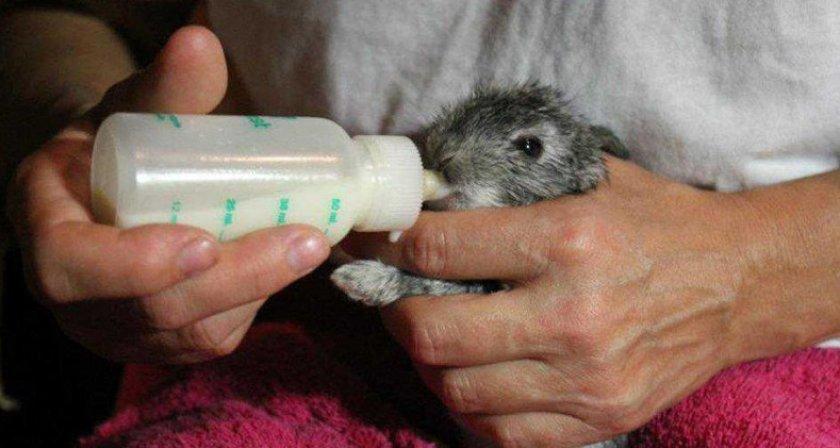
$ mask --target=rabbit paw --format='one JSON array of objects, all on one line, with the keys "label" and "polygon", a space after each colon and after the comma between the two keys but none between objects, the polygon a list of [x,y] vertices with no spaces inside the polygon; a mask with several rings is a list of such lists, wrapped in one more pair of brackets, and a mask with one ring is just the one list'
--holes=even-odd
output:
[{"label": "rabbit paw", "polygon": [[385,264],[378,261],[368,260],[360,260],[340,266],[330,276],[333,283],[353,300],[368,306],[384,306],[401,299],[402,281],[403,273],[397,268]]}]

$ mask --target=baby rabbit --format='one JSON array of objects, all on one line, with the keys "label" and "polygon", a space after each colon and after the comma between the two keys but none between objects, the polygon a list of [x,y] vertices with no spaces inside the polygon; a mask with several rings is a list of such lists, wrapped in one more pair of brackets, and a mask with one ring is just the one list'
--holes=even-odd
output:
[{"label": "baby rabbit", "polygon": [[[425,204],[434,210],[453,210],[525,205],[569,194],[579,194],[596,187],[607,175],[603,157],[605,151],[622,158],[628,158],[627,150],[608,129],[587,124],[569,111],[560,90],[530,82],[522,86],[502,87],[478,87],[468,99],[442,112],[426,130],[427,140],[422,156],[424,167],[439,171],[449,183],[451,194],[440,200]],[[439,296],[466,293],[489,293],[506,287],[495,281],[453,281],[425,278],[373,260],[361,260],[348,263],[336,269],[331,276],[332,281],[352,299],[370,306],[385,306],[402,298],[421,295]],[[615,439],[587,446],[591,448],[623,447],[628,442],[625,435]],[[466,433],[469,446],[484,446],[484,442]]]},{"label": "baby rabbit", "polygon": [[[569,194],[577,194],[595,188],[607,175],[603,157],[605,151],[623,158],[628,156],[626,149],[609,130],[583,122],[569,111],[560,90],[534,83],[509,87],[480,86],[464,101],[444,110],[426,130],[427,140],[422,156],[424,167],[440,171],[451,186],[451,194],[443,199],[426,204],[432,210],[452,210],[525,205]],[[447,295],[467,293],[489,293],[504,287],[495,282],[482,281],[470,282],[424,278],[374,260],[362,260],[345,264],[334,271],[330,279],[352,299],[370,306],[385,306],[401,298],[422,295]]]}]

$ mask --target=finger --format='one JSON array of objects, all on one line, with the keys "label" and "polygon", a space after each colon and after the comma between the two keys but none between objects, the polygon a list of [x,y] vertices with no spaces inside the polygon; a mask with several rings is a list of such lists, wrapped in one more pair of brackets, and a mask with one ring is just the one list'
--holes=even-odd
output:
[{"label": "finger", "polygon": [[[91,114],[103,117],[113,111],[126,110],[195,113],[207,113],[217,106],[224,95],[227,85],[227,70],[221,45],[213,33],[202,27],[188,26],[175,33],[149,68],[114,86]],[[54,223],[72,219],[89,220],[89,185],[90,153],[93,141],[93,129],[78,122],[56,136],[35,156],[30,158],[18,172],[18,184],[22,186],[14,192],[31,195],[29,207],[43,205],[45,210],[39,210]],[[57,204],[63,207],[55,210]]]},{"label": "finger", "polygon": [[462,414],[458,415],[458,419],[477,433],[493,440],[502,447],[577,447],[600,441],[609,440],[613,435],[592,427],[573,417],[561,414],[547,413],[520,413],[518,414],[496,415]]},{"label": "finger", "polygon": [[404,299],[380,311],[387,328],[415,361],[424,364],[438,366],[466,366],[492,363],[537,356],[540,346],[535,335],[530,303],[518,289],[486,295],[458,295],[438,297],[417,297]]},{"label": "finger", "polygon": [[[170,250],[187,249],[177,244],[183,239],[195,239],[197,230],[181,228],[161,240],[139,237],[136,232],[127,233],[125,238],[113,229],[78,226],[79,222],[90,221],[88,177],[90,148],[92,133],[69,129],[52,141],[20,170],[23,187],[18,189],[26,216],[17,216],[12,219],[26,224],[16,226],[24,231],[50,235],[48,239],[36,238],[42,253],[53,260],[35,257],[40,262],[36,269],[49,274],[40,276],[48,281],[42,285],[48,294],[62,300],[73,300],[92,293],[102,293],[105,297],[132,294],[148,294],[182,278],[184,273],[172,276],[173,256],[166,252],[155,258],[154,249],[162,245]],[[102,104],[101,111],[117,109],[148,109],[200,113],[210,111],[223,96],[227,80],[224,58],[218,40],[208,30],[198,27],[188,27],[174,34],[151,68],[114,88]],[[206,254],[192,259],[202,261],[213,257]],[[81,262],[75,263],[77,249],[81,250]],[[140,268],[137,275],[127,275],[135,267]],[[207,243],[195,241],[194,245],[207,247]],[[148,232],[156,235],[162,232],[156,231]]]},{"label": "finger", "polygon": [[33,248],[40,293],[57,304],[63,304],[92,297],[107,298],[122,298],[153,294],[171,285],[188,278],[213,266],[219,257],[219,244],[203,230],[186,226],[164,225],[151,225],[125,230],[121,230],[108,226],[82,222],[68,222],[53,226],[34,240]]},{"label": "finger", "polygon": [[225,341],[221,342],[221,347],[230,347],[219,351],[198,351],[182,353],[166,358],[163,362],[166,364],[189,364],[209,361],[222,356],[226,356],[234,352],[236,348],[240,345],[250,329],[254,319],[251,320],[241,325],[232,332]]},{"label": "finger", "polygon": [[579,397],[567,391],[574,390],[575,385],[566,377],[540,360],[530,359],[521,359],[513,361],[459,368],[437,368],[420,365],[416,368],[426,384],[450,410],[458,413],[503,414],[530,412],[545,412],[574,413],[580,409]]},{"label": "finger", "polygon": [[374,258],[430,278],[523,280],[538,276],[551,265],[553,234],[562,230],[563,223],[549,220],[557,213],[548,213],[546,203],[525,207],[471,210],[467,211],[423,213],[415,225],[403,234],[396,243],[390,243],[383,234],[354,235],[341,246],[350,253],[359,258]]},{"label": "finger", "polygon": [[228,74],[222,46],[217,37],[208,29],[198,26],[187,26],[175,32],[150,66],[111,88],[97,107],[92,110],[90,116],[99,122],[111,113],[121,111],[187,113],[209,113],[221,102],[227,88]]},{"label": "finger", "polygon": [[[227,86],[227,69],[221,44],[212,32],[203,27],[187,26],[174,33],[151,66],[113,87],[89,115],[97,121],[112,112],[123,110],[192,113],[206,113],[212,111],[224,96]],[[93,129],[76,129],[84,123],[78,123],[52,139],[38,155],[27,161],[19,171],[19,183],[24,186],[14,191],[20,194],[28,194],[33,198],[22,198],[47,207],[38,214],[47,217],[50,223],[71,220],[90,220],[88,182]],[[62,205],[58,210],[54,205]]]},{"label": "finger", "polygon": [[147,335],[142,338],[144,344],[148,346],[151,352],[161,354],[167,362],[188,363],[205,361],[230,354],[238,347],[260,308],[266,302],[263,298],[206,318],[174,331],[165,331]]},{"label": "finger", "polygon": [[329,245],[323,234],[314,228],[301,225],[290,225],[255,232],[223,245],[218,263],[211,269],[152,296],[138,300],[141,315],[151,326],[161,329],[176,329],[207,317],[274,294],[302,276],[308,273],[324,261],[329,254]]},{"label": "finger", "polygon": [[25,159],[18,167],[9,196],[8,217],[20,234],[30,234],[54,224],[66,221],[91,221],[91,215],[88,210],[90,194],[89,182],[90,162],[90,146],[92,142],[92,130],[78,127],[71,127],[62,131],[39,151]]},{"label": "finger", "polygon": [[260,307],[266,300],[262,299],[207,318],[184,327],[173,330],[149,331],[148,327],[139,327],[131,323],[123,324],[127,319],[123,316],[109,316],[106,312],[110,305],[114,305],[116,315],[125,309],[126,301],[114,301],[110,303],[99,301],[85,303],[90,305],[84,314],[79,314],[70,319],[66,318],[58,320],[63,330],[73,338],[99,355],[115,361],[141,363],[183,363],[204,361],[229,354],[238,346]]},{"label": "finger", "polygon": [[89,159],[83,149],[87,140],[82,131],[68,130],[61,139],[48,144],[44,151],[28,159],[18,178],[17,198],[12,198],[16,206],[10,209],[10,218],[25,240],[31,241],[27,258],[36,277],[36,287],[53,303],[67,303],[90,297],[110,298],[152,294],[195,273],[210,267],[218,256],[218,245],[210,235],[199,229],[185,226],[157,225],[124,230],[91,223],[87,206],[89,190],[85,181],[74,182],[85,177],[89,166]]}]

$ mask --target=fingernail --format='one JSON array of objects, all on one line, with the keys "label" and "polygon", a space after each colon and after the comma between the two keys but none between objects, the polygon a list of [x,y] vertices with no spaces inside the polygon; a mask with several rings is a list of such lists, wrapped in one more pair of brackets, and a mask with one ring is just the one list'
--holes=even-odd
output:
[{"label": "fingernail", "polygon": [[178,266],[186,277],[191,277],[212,267],[218,261],[218,244],[214,241],[205,237],[199,237],[188,243],[182,250],[179,256],[178,262]]},{"label": "fingernail", "polygon": [[312,270],[324,261],[329,253],[329,246],[326,242],[324,237],[310,233],[303,233],[292,237],[288,244],[286,256],[289,267],[299,275],[305,274]]}]

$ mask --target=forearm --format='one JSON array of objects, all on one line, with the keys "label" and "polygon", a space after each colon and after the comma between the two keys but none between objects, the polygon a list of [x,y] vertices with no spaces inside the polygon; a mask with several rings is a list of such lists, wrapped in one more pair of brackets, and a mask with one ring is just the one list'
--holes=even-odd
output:
[{"label": "forearm", "polygon": [[95,103],[110,86],[129,75],[135,68],[130,52],[124,42],[108,25],[96,18],[64,10],[29,9],[13,11],[0,19],[0,96],[0,149],[2,153],[2,175],[5,180],[18,160],[48,137],[56,128]]},{"label": "forearm", "polygon": [[836,170],[829,173],[772,187],[753,190],[740,194],[749,206],[754,222],[746,222],[746,241],[750,242],[744,256],[746,263],[738,298],[736,336],[743,345],[739,347],[741,360],[756,359],[810,346],[821,341],[840,334],[840,171]]}]

